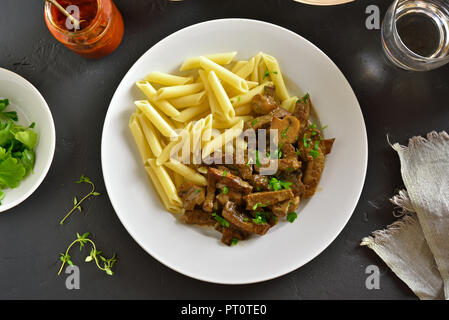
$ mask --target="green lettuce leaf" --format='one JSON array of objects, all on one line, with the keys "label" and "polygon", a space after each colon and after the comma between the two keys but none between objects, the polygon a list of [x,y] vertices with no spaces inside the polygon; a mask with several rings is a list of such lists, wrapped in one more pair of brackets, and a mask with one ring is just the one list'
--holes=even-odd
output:
[{"label": "green lettuce leaf", "polygon": [[37,142],[37,134],[31,129],[26,129],[26,130],[18,132],[14,134],[15,139],[19,141],[25,145],[28,149],[32,150],[35,146]]},{"label": "green lettuce leaf", "polygon": [[9,155],[4,158],[4,159],[0,161],[0,186],[14,188],[18,186],[20,181],[22,180],[26,173],[26,169],[17,159],[13,158]]}]

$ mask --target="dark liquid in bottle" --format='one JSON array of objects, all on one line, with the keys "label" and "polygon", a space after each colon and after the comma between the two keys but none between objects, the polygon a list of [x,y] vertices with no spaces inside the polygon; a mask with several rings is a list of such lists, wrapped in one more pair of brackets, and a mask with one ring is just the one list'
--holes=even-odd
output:
[{"label": "dark liquid in bottle", "polygon": [[399,18],[396,23],[397,30],[400,37],[405,46],[415,53],[424,57],[428,57],[434,54],[438,48],[440,40],[440,34],[437,26],[434,21],[425,14],[417,13],[410,13]]}]

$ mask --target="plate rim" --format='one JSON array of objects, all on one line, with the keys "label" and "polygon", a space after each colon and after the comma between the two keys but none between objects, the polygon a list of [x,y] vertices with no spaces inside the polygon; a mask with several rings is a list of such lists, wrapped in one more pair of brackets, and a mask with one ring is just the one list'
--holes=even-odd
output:
[{"label": "plate rim", "polygon": [[[190,25],[176,31],[163,38],[149,48],[139,57],[125,74],[116,89],[110,101],[103,126],[101,141],[101,166],[106,190],[112,206],[117,216],[125,229],[135,242],[146,252],[153,258],[167,267],[185,276],[198,280],[215,284],[236,285],[240,285],[258,283],[278,278],[298,269],[311,261],[321,254],[325,249],[331,245],[340,234],[346,226],[359,202],[364,186],[366,179],[368,160],[368,139],[366,126],[362,110],[359,102],[351,85],[343,73],[333,61],[318,47],[310,41],[297,33],[286,28],[269,22],[254,19],[238,18],[224,18],[220,19],[214,19],[201,22]],[[152,49],[175,36],[180,32],[184,32],[202,25],[207,24],[227,22],[231,23],[241,21],[241,22],[261,24],[286,32],[306,42],[317,50],[341,75],[353,94],[359,110],[360,119],[363,124],[363,133],[364,149],[362,162],[364,167],[360,190],[357,195],[357,200],[351,206],[351,212],[330,242],[324,245],[311,257],[304,263],[287,268],[281,271],[275,272],[267,276],[261,277],[256,280],[243,281],[236,281],[214,280],[209,277],[202,277],[184,271],[177,266],[170,265],[164,261],[164,259],[153,253],[149,252],[141,242],[133,236],[128,225],[118,212],[113,200],[109,195],[110,187],[105,174],[104,165],[105,150],[104,143],[104,139],[106,128],[110,119],[109,115],[111,105],[124,81],[128,76]]]}]

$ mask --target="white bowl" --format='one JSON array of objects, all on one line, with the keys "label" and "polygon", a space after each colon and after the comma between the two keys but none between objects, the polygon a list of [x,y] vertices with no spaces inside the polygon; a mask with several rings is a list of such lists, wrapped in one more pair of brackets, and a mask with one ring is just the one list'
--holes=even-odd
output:
[{"label": "white bowl", "polygon": [[[188,27],[169,36],[152,47],[139,59],[124,77],[113,97],[105,120],[102,139],[102,165],[105,183],[112,205],[124,226],[138,243],[151,255],[169,267],[191,277],[211,282],[231,284],[241,284],[262,281],[283,275],[303,265],[318,255],[336,238],[349,219],[358,201],[364,182],[367,164],[367,138],[363,117],[357,100],[349,84],[338,68],[322,51],[302,37],[288,30],[272,24],[247,19],[224,19],[205,22]],[[136,110],[133,101],[144,97],[135,86],[135,81],[143,79],[150,71],[175,72],[186,57],[230,51],[238,51],[237,60],[247,59],[261,51],[271,54],[279,60],[281,69],[291,85],[290,90],[300,96],[300,89],[310,94],[321,123],[328,126],[324,136],[337,138],[333,150],[326,160],[326,165],[317,194],[301,206],[298,219],[294,223],[280,222],[263,237],[255,236],[232,247],[221,244],[219,232],[182,223],[164,209],[153,187],[149,182],[128,126],[129,117]]]},{"label": "white bowl", "polygon": [[28,125],[35,121],[35,130],[38,135],[38,142],[36,146],[36,157],[34,169],[27,177],[22,180],[17,188],[12,189],[8,188],[3,190],[5,196],[0,207],[0,212],[5,211],[19,204],[30,196],[38,187],[45,177],[50,167],[54,155],[55,145],[55,129],[53,119],[49,108],[46,102],[40,93],[32,84],[22,77],[6,69],[0,68],[0,99],[8,98],[10,103],[6,110],[17,111],[19,118],[19,124]]}]

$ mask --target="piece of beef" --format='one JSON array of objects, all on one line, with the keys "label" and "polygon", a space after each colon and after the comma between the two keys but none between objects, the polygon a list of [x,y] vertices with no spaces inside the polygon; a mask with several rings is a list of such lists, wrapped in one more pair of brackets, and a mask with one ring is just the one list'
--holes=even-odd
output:
[{"label": "piece of beef", "polygon": [[[240,192],[236,192],[231,189],[232,190],[227,190],[226,194],[223,191],[219,193],[216,197],[219,203],[223,206],[229,201],[231,201],[235,203],[240,206],[241,205],[243,205],[243,196]],[[217,184],[217,187],[219,187],[219,184]]]},{"label": "piece of beef", "polygon": [[305,130],[304,130],[298,142],[298,152],[301,159],[305,162],[311,161],[315,158],[316,154],[316,148],[321,145],[322,141],[321,140],[321,132],[309,127]]},{"label": "piece of beef", "polygon": [[228,221],[233,224],[240,229],[252,233],[263,235],[266,233],[271,226],[267,223],[257,224],[253,222],[244,214],[238,211],[237,205],[229,201],[226,204],[222,212],[223,217]]},{"label": "piece of beef", "polygon": [[214,168],[209,168],[208,172],[208,176],[213,177],[215,181],[226,185],[233,190],[247,194],[251,192],[253,187],[248,183],[225,169],[222,170]]},{"label": "piece of beef", "polygon": [[260,116],[256,118],[245,123],[244,130],[251,129],[257,130],[263,128],[268,127],[270,124],[272,120],[272,116],[273,115],[270,114],[266,115]]},{"label": "piece of beef", "polygon": [[288,172],[284,172],[280,177],[283,181],[291,183],[290,188],[295,196],[302,196],[305,190],[305,187],[301,179],[301,173],[300,171],[298,172],[294,172],[292,173]]},{"label": "piece of beef", "polygon": [[273,121],[272,119],[270,130],[278,130],[278,138],[279,144],[284,143],[293,143],[297,141],[299,136],[300,126],[300,122],[296,117],[292,116],[287,116],[282,119],[273,116]]},{"label": "piece of beef", "polygon": [[289,116],[292,114],[285,109],[281,107],[279,107],[270,112],[273,117],[281,118],[285,118],[283,117]]},{"label": "piece of beef", "polygon": [[331,138],[333,139],[325,139],[321,141],[321,148],[325,155],[330,154],[335,140],[335,138]]},{"label": "piece of beef", "polygon": [[311,110],[311,102],[310,97],[306,96],[302,99],[298,100],[295,105],[295,109],[293,113],[293,114],[299,121],[301,126],[300,129],[300,133],[301,133],[308,127]]},{"label": "piece of beef", "polygon": [[205,198],[205,189],[190,182],[184,182],[179,188],[178,194],[182,198],[183,202],[183,208],[186,210],[192,210],[194,209],[196,205],[200,205],[204,202]]},{"label": "piece of beef", "polygon": [[[216,180],[214,176],[209,174],[208,174],[207,181],[208,179],[207,192],[206,197],[204,202],[203,203],[202,207],[204,211],[209,212],[209,213],[213,211],[214,205],[215,196],[216,188]],[[208,173],[211,168],[209,166],[208,171]]]},{"label": "piece of beef", "polygon": [[300,201],[300,200],[299,196],[297,196],[292,199],[286,200],[282,202],[280,202],[269,207],[272,211],[272,213],[279,217],[285,217],[289,211],[290,212],[294,211],[298,208]]},{"label": "piece of beef", "polygon": [[268,86],[268,85],[264,87],[264,95],[277,99],[276,94],[276,89],[274,85]]},{"label": "piece of beef", "polygon": [[256,210],[260,207],[264,207],[283,201],[293,198],[294,196],[293,192],[289,189],[284,190],[259,192],[254,193],[244,196],[244,200],[246,201],[246,210]]},{"label": "piece of beef", "polygon": [[244,130],[251,129],[257,130],[263,128],[268,128],[273,118],[273,117],[282,118],[286,117],[291,115],[291,113],[281,107],[277,107],[277,108],[273,110],[268,114],[263,115],[256,118],[245,123]]},{"label": "piece of beef", "polygon": [[215,225],[217,221],[212,217],[210,213],[205,212],[202,210],[197,209],[193,210],[188,210],[181,216],[181,220],[188,224],[203,225],[209,226],[213,226]]},{"label": "piece of beef", "polygon": [[298,159],[298,155],[294,146],[290,143],[283,143],[281,149],[282,153],[282,157],[287,159],[292,158]]},{"label": "piece of beef", "polygon": [[252,175],[251,180],[250,179],[252,185],[253,185],[256,190],[268,190],[269,182],[268,176],[266,176],[255,174],[256,175]]},{"label": "piece of beef", "polygon": [[303,182],[305,186],[305,190],[302,196],[303,198],[312,197],[315,192],[320,180],[322,173],[324,169],[325,161],[325,157],[319,146],[317,152],[317,157],[306,163],[306,167],[304,173]]},{"label": "piece of beef", "polygon": [[232,244],[234,238],[235,239],[240,240],[244,240],[248,238],[251,234],[248,232],[238,228],[234,225],[232,224],[231,223],[229,227],[224,227],[220,225],[219,224],[216,228],[217,230],[222,233],[222,237],[221,242],[229,246]]},{"label": "piece of beef", "polygon": [[269,113],[273,110],[279,107],[279,103],[274,97],[267,95],[262,94],[258,94],[253,97],[253,98],[251,102],[251,107],[255,114],[260,115],[265,115]]},{"label": "piece of beef", "polygon": [[300,161],[296,158],[288,158],[284,159],[279,159],[278,162],[278,170],[276,171],[281,172],[285,171],[290,172],[295,171],[300,169],[302,165],[301,161]]},{"label": "piece of beef", "polygon": [[239,174],[242,178],[246,180],[250,180],[252,177],[253,176],[252,171],[252,164],[237,164],[235,165],[239,172]]}]

